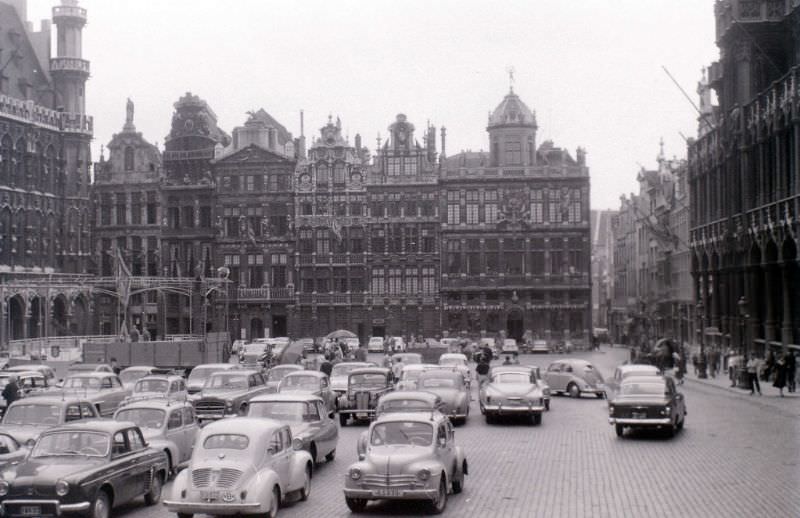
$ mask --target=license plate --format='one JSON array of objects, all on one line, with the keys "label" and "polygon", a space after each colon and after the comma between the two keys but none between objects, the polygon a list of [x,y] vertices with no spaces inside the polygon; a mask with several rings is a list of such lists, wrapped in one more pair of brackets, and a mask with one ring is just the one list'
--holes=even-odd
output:
[{"label": "license plate", "polygon": [[400,497],[400,490],[393,488],[383,488],[376,490],[376,495],[380,497]]},{"label": "license plate", "polygon": [[635,419],[645,419],[646,417],[646,413],[640,412],[632,412],[632,418]]},{"label": "license plate", "polygon": [[40,506],[20,506],[20,514],[24,516],[39,516],[42,514]]},{"label": "license plate", "polygon": [[508,400],[507,403],[510,406],[522,406],[523,404],[523,402],[519,400]]},{"label": "license plate", "polygon": [[201,499],[205,501],[210,501],[217,500],[218,498],[218,492],[216,491],[201,491],[200,494]]}]

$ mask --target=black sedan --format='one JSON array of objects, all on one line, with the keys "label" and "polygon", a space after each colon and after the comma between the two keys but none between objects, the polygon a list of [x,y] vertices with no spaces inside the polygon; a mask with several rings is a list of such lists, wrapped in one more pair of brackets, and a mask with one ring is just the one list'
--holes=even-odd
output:
[{"label": "black sedan", "polygon": [[684,426],[685,417],[687,413],[685,401],[683,394],[677,391],[673,379],[665,376],[654,376],[633,376],[625,378],[613,400],[609,402],[609,423],[615,426],[617,436],[622,436],[625,428],[634,429],[659,429],[666,430],[671,437]]},{"label": "black sedan", "polygon": [[29,456],[12,471],[8,471],[0,482],[0,508],[4,517],[53,517],[65,514],[74,514],[96,518],[109,518],[114,507],[143,495],[147,505],[154,505],[160,500],[162,487],[167,475],[167,460],[164,452],[147,447],[139,428],[131,423],[95,420],[74,423],[51,429],[41,435],[32,449]]}]

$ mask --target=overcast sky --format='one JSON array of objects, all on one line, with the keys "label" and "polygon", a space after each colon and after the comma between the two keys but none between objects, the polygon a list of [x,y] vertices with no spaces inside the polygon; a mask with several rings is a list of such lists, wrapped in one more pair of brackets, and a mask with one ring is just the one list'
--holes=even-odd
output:
[{"label": "overcast sky", "polygon": [[[448,128],[447,152],[487,149],[486,116],[502,99],[509,89],[508,66],[515,67],[515,91],[538,114],[538,143],[550,139],[573,154],[577,146],[586,147],[591,175],[593,208],[619,208],[619,194],[634,192],[639,164],[654,168],[660,137],[664,136],[666,155],[684,157],[687,149],[679,131],[688,137],[696,133],[696,112],[660,68],[665,65],[693,98],[702,67],[715,60],[713,0],[648,0],[390,1],[144,0],[80,0],[90,19],[84,30],[84,58],[91,61],[92,75],[87,86],[87,111],[95,117],[94,158],[124,122],[126,97],[134,99],[136,128],[161,148],[170,126],[173,103],[188,90],[206,100],[217,114],[220,126],[229,133],[246,119],[246,111],[263,107],[296,136],[300,134],[299,111],[305,110],[306,135],[317,132],[331,114],[340,118],[351,139],[359,132],[372,151],[379,132],[384,138],[396,114],[404,112],[416,127],[419,142],[426,122]],[[29,17],[38,28],[38,19],[49,17],[56,0],[29,0]]]}]

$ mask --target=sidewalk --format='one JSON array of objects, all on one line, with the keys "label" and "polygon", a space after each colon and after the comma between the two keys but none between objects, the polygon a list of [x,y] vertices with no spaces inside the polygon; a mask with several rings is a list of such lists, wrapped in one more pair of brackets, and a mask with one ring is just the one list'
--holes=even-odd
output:
[{"label": "sidewalk", "polygon": [[714,379],[710,376],[705,379],[701,379],[695,376],[692,366],[688,366],[689,371],[684,378],[687,382],[716,388],[722,390],[771,406],[783,408],[796,409],[800,410],[800,392],[789,393],[784,387],[784,397],[780,397],[780,390],[772,386],[772,382],[763,381],[759,380],[762,395],[755,394],[751,396],[749,389],[743,389],[736,387],[731,387],[731,382],[727,375],[727,371],[723,376],[720,372]]}]

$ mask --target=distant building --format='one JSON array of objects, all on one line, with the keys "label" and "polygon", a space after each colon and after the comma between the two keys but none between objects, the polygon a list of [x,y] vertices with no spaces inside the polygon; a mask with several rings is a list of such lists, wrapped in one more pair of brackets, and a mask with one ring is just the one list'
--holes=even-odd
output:
[{"label": "distant building", "polygon": [[[718,0],[715,4],[716,41],[720,49],[720,59],[710,65],[707,81],[701,83],[699,90],[703,114],[698,137],[689,144],[689,181],[692,201],[690,245],[696,297],[702,310],[697,321],[708,342],[763,353],[767,347],[800,348],[800,274],[797,237],[800,227],[800,65],[800,2],[793,0],[782,1]],[[715,90],[719,101],[718,106],[711,106],[708,86]]]},{"label": "distant building", "polygon": [[78,6],[76,0],[65,0],[51,11],[57,34],[56,56],[51,56],[51,22],[43,21],[39,32],[27,21],[26,0],[0,1],[0,177],[0,344],[6,345],[11,340],[69,334],[86,334],[91,331],[87,314],[91,311],[90,288],[78,274],[86,274],[91,266],[89,186],[90,146],[93,130],[93,119],[85,113],[85,84],[90,72],[90,62],[83,59],[81,47],[82,30],[87,20],[86,10]]},{"label": "distant building", "polygon": [[617,211],[605,210],[591,210],[592,266],[592,327],[608,329],[609,324],[608,317],[611,310],[611,302],[614,290],[614,242],[612,228],[612,220],[618,213]]}]

